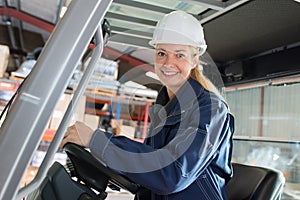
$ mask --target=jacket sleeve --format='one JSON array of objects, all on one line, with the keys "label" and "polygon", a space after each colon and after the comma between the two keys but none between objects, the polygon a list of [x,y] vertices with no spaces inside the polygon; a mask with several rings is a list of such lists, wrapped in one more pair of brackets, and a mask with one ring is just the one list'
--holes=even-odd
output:
[{"label": "jacket sleeve", "polygon": [[183,128],[179,128],[174,138],[165,146],[159,149],[155,149],[148,145],[133,141],[125,137],[121,136],[117,137],[99,130],[96,130],[91,140],[90,145],[91,153],[97,158],[107,164],[107,166],[123,173],[133,181],[153,191],[158,194],[168,194],[180,191],[184,189],[194,182],[215,157],[219,147],[225,139],[229,126],[228,111],[225,105],[219,102],[219,104],[211,106],[200,108],[200,110],[195,109],[195,112],[200,112],[200,116],[209,114],[210,115],[204,124],[199,125],[199,117],[195,120],[191,118],[183,120],[187,123]]}]

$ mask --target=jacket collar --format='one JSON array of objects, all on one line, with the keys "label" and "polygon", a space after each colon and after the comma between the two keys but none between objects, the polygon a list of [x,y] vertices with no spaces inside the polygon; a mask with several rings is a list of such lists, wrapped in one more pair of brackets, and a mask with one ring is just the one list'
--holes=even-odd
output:
[{"label": "jacket collar", "polygon": [[157,98],[156,103],[153,107],[153,112],[156,113],[162,118],[172,115],[182,113],[184,110],[189,108],[193,103],[202,93],[204,89],[200,83],[192,78],[189,78],[177,92],[174,97],[173,99],[169,100],[169,99],[166,87],[164,86],[160,91]]}]

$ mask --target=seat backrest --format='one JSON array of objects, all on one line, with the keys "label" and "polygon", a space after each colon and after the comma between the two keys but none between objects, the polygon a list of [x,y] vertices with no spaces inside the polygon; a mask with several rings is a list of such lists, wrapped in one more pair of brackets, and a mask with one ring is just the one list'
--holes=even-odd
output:
[{"label": "seat backrest", "polygon": [[283,173],[277,170],[261,167],[246,165],[237,163],[233,163],[233,177],[228,183],[226,187],[227,188],[229,200],[279,200],[281,196],[282,191],[285,180]]}]

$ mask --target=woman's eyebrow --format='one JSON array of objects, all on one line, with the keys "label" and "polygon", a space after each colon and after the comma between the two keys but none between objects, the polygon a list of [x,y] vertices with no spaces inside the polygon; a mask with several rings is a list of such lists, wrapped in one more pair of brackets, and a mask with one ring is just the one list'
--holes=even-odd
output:
[{"label": "woman's eyebrow", "polygon": [[173,50],[175,51],[171,50],[167,50],[162,48],[158,48],[157,50],[168,51],[177,53],[180,52],[187,52],[187,50],[183,49]]},{"label": "woman's eyebrow", "polygon": [[182,50],[180,49],[178,50],[173,51],[176,52],[187,52],[187,50],[183,49]]}]

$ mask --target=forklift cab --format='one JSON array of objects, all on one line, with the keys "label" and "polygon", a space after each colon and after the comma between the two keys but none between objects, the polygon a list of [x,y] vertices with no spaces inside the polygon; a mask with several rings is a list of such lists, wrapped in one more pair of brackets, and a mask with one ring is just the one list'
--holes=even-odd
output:
[{"label": "forklift cab", "polygon": [[[69,158],[68,166],[63,166],[56,162],[52,165],[52,161],[66,130],[71,117],[72,111],[83,94],[88,80],[92,73],[97,58],[101,56],[107,36],[105,29],[110,27],[101,26],[99,22],[103,21],[104,16],[113,0],[73,0],[63,19],[57,25],[42,52],[34,68],[20,89],[16,98],[1,128],[0,137],[0,151],[1,163],[6,163],[1,165],[0,188],[0,199],[21,199],[25,197],[30,200],[49,200],[55,199],[59,200],[70,199],[104,199],[108,196],[105,190],[109,187],[116,190],[124,189],[135,195],[140,190],[141,186],[116,171],[108,168],[95,158],[85,149],[77,145],[68,143],[63,147]],[[28,185],[19,190],[19,185],[25,170],[28,166],[33,154],[39,143],[48,121],[57,101],[64,91],[75,69],[90,43],[94,38],[96,42],[91,60],[75,92],[71,102],[34,180]],[[285,179],[280,171],[241,165],[233,163],[234,172],[233,179],[229,183],[227,187],[230,200],[240,199],[259,200],[272,199],[276,200],[280,198]],[[229,63],[225,74],[231,80],[240,77],[240,63]],[[266,61],[256,59],[262,63]],[[247,1],[241,0],[241,4]]]},{"label": "forklift cab", "polygon": [[108,168],[95,158],[85,149],[75,144],[67,143],[64,148],[70,160],[66,168],[56,161],[51,167],[48,172],[40,187],[37,189],[26,198],[29,200],[51,200],[55,199],[59,200],[68,199],[73,199],[84,200],[95,199],[104,200],[107,196],[106,189],[109,187],[115,190],[124,189],[135,195],[141,186],[133,182],[124,176]]},{"label": "forklift cab", "polygon": [[[67,165],[68,172],[60,163],[56,162],[52,165],[40,187],[37,189],[26,198],[29,200],[49,200],[58,199],[56,200],[73,199],[84,200],[95,199],[104,200],[107,196],[106,189],[109,187],[115,190],[123,189],[128,191],[132,194],[136,194],[142,187],[114,170],[108,168],[90,154],[90,152],[75,144],[67,143],[64,148],[71,162]],[[260,167],[246,165],[237,163],[233,163],[233,178],[228,183],[226,188],[228,193],[228,199],[231,200],[245,199],[250,200],[280,200],[285,180],[283,173],[277,170]]]}]

